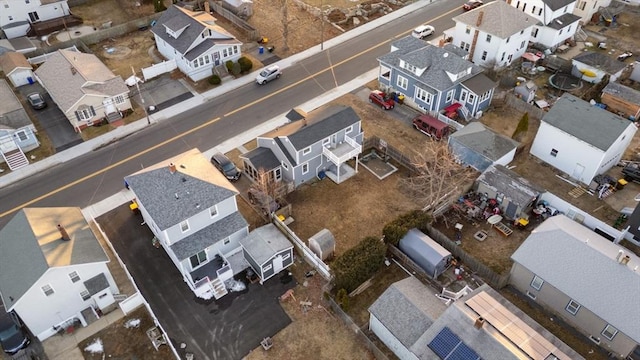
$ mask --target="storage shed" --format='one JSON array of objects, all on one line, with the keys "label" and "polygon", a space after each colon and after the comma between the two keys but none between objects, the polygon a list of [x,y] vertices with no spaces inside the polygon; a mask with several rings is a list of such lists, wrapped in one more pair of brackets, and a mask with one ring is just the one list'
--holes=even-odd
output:
[{"label": "storage shed", "polygon": [[293,246],[291,243],[274,224],[270,223],[252,231],[244,238],[239,241],[242,248],[244,257],[257,275],[259,275],[261,284],[277,274],[284,269],[293,264]]},{"label": "storage shed", "polygon": [[402,251],[426,272],[427,275],[435,279],[445,271],[450,264],[452,259],[451,253],[424,233],[415,228],[408,231],[406,235],[400,240],[399,245],[400,250]]},{"label": "storage shed", "polygon": [[615,82],[610,82],[602,91],[601,99],[602,103],[606,104],[610,111],[614,112],[631,120],[637,120],[640,116],[640,91],[634,89]]},{"label": "storage shed", "polygon": [[331,232],[327,229],[323,229],[311,237],[310,237],[308,242],[311,249],[320,259],[325,260],[332,257],[335,251],[336,241],[335,243],[335,238]]}]

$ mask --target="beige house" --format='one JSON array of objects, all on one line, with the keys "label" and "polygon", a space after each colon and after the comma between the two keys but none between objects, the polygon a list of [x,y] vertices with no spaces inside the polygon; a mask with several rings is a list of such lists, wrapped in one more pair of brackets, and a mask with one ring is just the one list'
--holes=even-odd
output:
[{"label": "beige house", "polygon": [[119,125],[124,111],[132,108],[129,96],[129,90],[122,78],[112,73],[95,55],[67,50],[58,50],[49,57],[35,72],[37,80],[42,85],[65,115],[76,131],[80,131],[86,127],[102,123],[106,119],[110,124]]},{"label": "beige house", "polygon": [[34,77],[31,64],[27,60],[23,53],[11,51],[0,55],[0,71],[2,71],[14,87],[17,87],[28,84],[34,81]]},{"label": "beige house", "polygon": [[628,250],[608,240],[584,226],[563,215],[558,215],[548,219],[538,226],[511,257],[514,262],[510,275],[510,284],[546,309],[559,316],[566,322],[607,351],[621,358],[640,359],[640,258]]}]

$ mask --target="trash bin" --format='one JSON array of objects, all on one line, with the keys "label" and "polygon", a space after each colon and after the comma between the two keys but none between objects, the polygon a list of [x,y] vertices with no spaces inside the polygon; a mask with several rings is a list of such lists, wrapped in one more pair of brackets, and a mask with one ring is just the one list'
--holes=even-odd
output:
[{"label": "trash bin", "polygon": [[624,188],[628,183],[625,179],[619,179],[616,185],[616,190],[620,190]]},{"label": "trash bin", "polygon": [[263,46],[259,46],[259,54],[264,54],[264,48]]}]

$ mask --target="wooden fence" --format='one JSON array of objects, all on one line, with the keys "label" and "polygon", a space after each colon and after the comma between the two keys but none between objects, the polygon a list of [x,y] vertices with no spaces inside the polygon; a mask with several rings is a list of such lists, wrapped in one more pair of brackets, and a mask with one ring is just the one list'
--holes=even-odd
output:
[{"label": "wooden fence", "polygon": [[385,141],[375,136],[364,138],[362,149],[366,150],[367,149],[374,149],[383,157],[387,157],[391,158],[407,169],[412,173],[417,173],[418,169],[414,165],[412,159],[405,155],[401,151],[390,145]]},{"label": "wooden fence", "polygon": [[246,34],[250,41],[254,41],[260,38],[258,30],[242,19],[229,10],[224,8],[221,2],[209,0],[210,9],[232,23],[240,30]]},{"label": "wooden fence", "polygon": [[353,320],[350,316],[343,311],[340,307],[333,299],[334,298],[329,297],[328,301],[329,301],[331,308],[336,315],[341,319],[346,326],[355,332],[356,336],[361,343],[368,349],[377,360],[388,360],[388,358],[376,345],[367,335]]}]

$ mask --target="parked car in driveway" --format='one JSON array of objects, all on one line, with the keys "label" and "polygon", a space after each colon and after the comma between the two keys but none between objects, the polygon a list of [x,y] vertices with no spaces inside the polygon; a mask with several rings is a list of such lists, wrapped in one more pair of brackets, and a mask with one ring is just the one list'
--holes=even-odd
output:
[{"label": "parked car in driveway", "polygon": [[41,94],[35,92],[27,95],[27,99],[30,105],[33,109],[42,109],[46,107],[47,105],[46,101],[44,99]]},{"label": "parked car in driveway", "polygon": [[423,39],[435,33],[435,29],[433,26],[424,24],[418,27],[413,30],[412,35],[414,37],[419,39]]},{"label": "parked car in driveway", "polygon": [[479,0],[471,0],[463,5],[463,10],[468,11],[479,7],[483,5],[484,4],[483,1]]},{"label": "parked car in driveway", "polygon": [[256,78],[256,82],[261,85],[265,84],[270,81],[278,78],[281,76],[282,72],[279,66],[275,65],[272,65],[267,67],[260,72]]},{"label": "parked car in driveway", "polygon": [[4,351],[6,353],[11,355],[16,353],[27,346],[31,343],[29,336],[18,322],[13,312],[7,313],[3,309],[0,309],[0,345]]},{"label": "parked car in driveway", "polygon": [[231,160],[225,155],[220,153],[215,153],[211,158],[211,162],[219,171],[223,173],[228,180],[232,181],[236,181],[241,177],[241,172]]},{"label": "parked car in driveway", "polygon": [[383,92],[379,90],[375,90],[370,93],[369,98],[369,102],[376,104],[385,110],[389,110],[394,108],[395,102],[392,98]]}]

